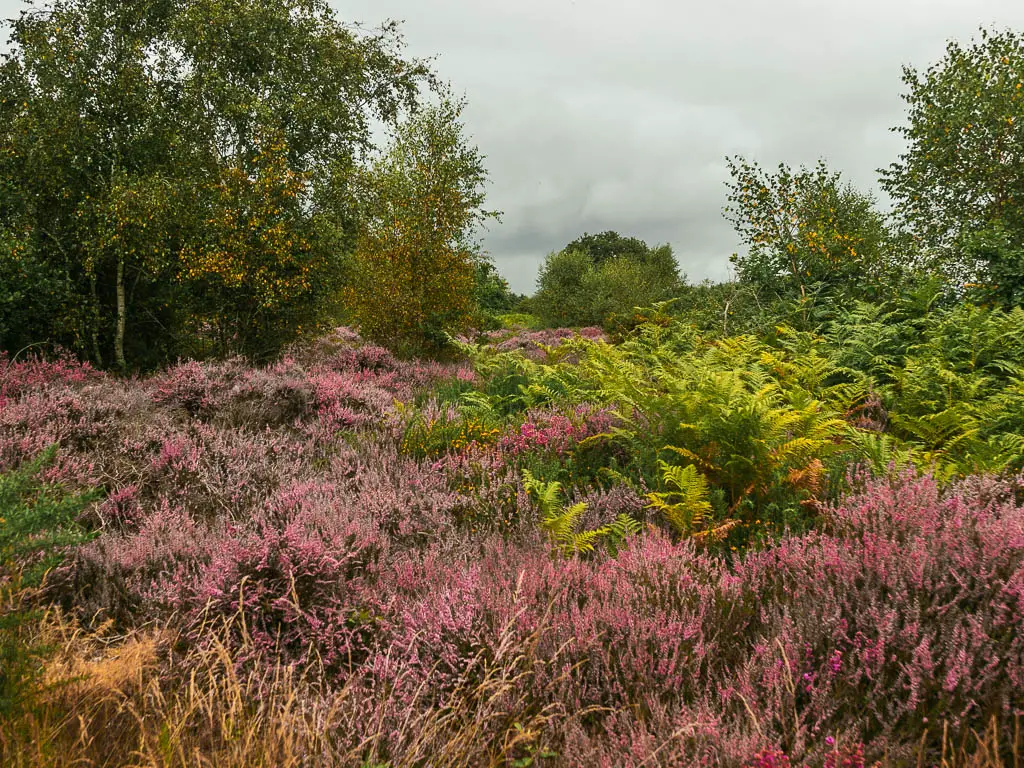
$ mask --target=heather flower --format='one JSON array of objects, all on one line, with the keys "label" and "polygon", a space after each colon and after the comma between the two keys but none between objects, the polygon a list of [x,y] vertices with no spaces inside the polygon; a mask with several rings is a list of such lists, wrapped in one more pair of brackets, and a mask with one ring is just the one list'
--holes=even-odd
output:
[{"label": "heather flower", "polygon": [[745,768],[790,768],[791,765],[789,757],[781,751],[773,748],[759,752],[745,764]]},{"label": "heather flower", "polygon": [[498,442],[499,451],[512,456],[540,451],[562,454],[578,443],[590,437],[606,432],[616,423],[616,419],[608,409],[581,404],[568,414],[550,410],[532,410],[526,413],[526,419],[518,428],[502,437]]},{"label": "heather flower", "polygon": [[201,409],[208,405],[216,392],[224,383],[211,379],[205,367],[197,361],[189,361],[168,369],[152,381],[154,402],[160,404],[168,404],[180,406],[192,416],[198,415]]},{"label": "heather flower", "polygon": [[[432,707],[456,707],[493,674],[515,681],[494,711],[558,713],[542,730],[563,765],[803,765],[857,768],[887,752],[897,762],[932,746],[927,723],[942,719],[956,736],[1013,719],[1024,684],[1024,524],[1020,479],[971,478],[943,489],[931,476],[855,477],[855,491],[822,508],[819,529],[725,556],[653,530],[632,538],[615,554],[553,558],[523,491],[519,465],[533,460],[571,474],[617,422],[609,411],[596,407],[530,409],[517,424],[491,425],[422,394],[434,383],[458,381],[462,366],[397,360],[343,332],[260,369],[240,362],[181,364],[147,380],[121,381],[77,368],[15,367],[0,405],[0,468],[7,469],[51,442],[61,446],[50,480],[105,489],[105,497],[84,514],[101,532],[52,577],[53,588],[86,621],[111,619],[125,628],[152,621],[178,629],[184,647],[205,647],[214,628],[225,630],[236,663],[259,676],[280,663],[318,668],[323,695],[346,688],[344,707],[379,718],[381,755],[407,744],[405,725]],[[587,503],[586,526],[595,528],[622,513],[643,516],[643,487],[568,486],[572,501]],[[421,459],[401,445],[414,418],[454,428],[442,451]],[[479,727],[487,744],[502,744],[508,723],[495,716]],[[354,744],[371,734],[353,729]]]},{"label": "heather flower", "polygon": [[0,406],[4,405],[6,401],[14,399],[27,392],[39,389],[49,384],[56,383],[72,386],[102,379],[104,375],[92,368],[88,362],[80,362],[69,354],[59,351],[55,358],[47,359],[33,355],[21,361],[12,361],[6,351],[0,351]]}]

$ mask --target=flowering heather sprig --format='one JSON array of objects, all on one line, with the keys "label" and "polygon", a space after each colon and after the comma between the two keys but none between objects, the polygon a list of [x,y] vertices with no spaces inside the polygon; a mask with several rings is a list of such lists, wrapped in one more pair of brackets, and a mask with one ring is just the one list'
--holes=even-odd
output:
[{"label": "flowering heather sprig", "polygon": [[[827,749],[822,764],[822,768],[865,768],[863,745],[858,743],[836,747],[835,739],[827,736],[825,743]],[[791,768],[792,764],[789,757],[782,750],[773,747],[760,751],[744,764],[744,768]],[[809,764],[805,764],[805,768],[809,768]]]},{"label": "flowering heather sprig", "polygon": [[395,400],[393,392],[373,382],[360,381],[352,376],[331,371],[322,371],[315,374],[310,378],[315,391],[315,398],[318,416],[321,421],[339,430],[349,430],[365,426],[388,412]]},{"label": "flowering heather sprig", "polygon": [[38,389],[52,383],[59,383],[67,385],[77,385],[102,379],[105,375],[92,368],[88,362],[80,362],[69,354],[62,353],[53,359],[45,359],[34,354],[21,361],[12,361],[6,351],[0,351],[0,406],[26,392]]},{"label": "flowering heather sprig", "polygon": [[568,414],[547,410],[527,412],[525,421],[514,431],[502,437],[497,444],[502,453],[513,456],[540,451],[562,454],[584,439],[606,432],[617,422],[608,409],[581,404]]},{"label": "flowering heather sprig", "polygon": [[850,745],[844,744],[836,748],[834,739],[829,737],[825,740],[828,748],[824,761],[823,768],[865,768],[863,744],[858,743]]},{"label": "flowering heather sprig", "polygon": [[649,503],[644,494],[627,485],[617,484],[608,489],[592,488],[575,492],[570,500],[571,503],[583,502],[588,506],[579,526],[583,530],[591,530],[611,523],[623,514],[637,520],[644,520]]},{"label": "flowering heather sprig", "polygon": [[364,581],[371,577],[383,543],[369,522],[331,514],[330,490],[308,485],[286,489],[273,503],[267,517],[258,518],[248,531],[234,530],[207,564],[201,565],[192,584],[183,586],[176,605],[186,613],[187,626],[195,642],[201,642],[207,629],[241,613],[249,637],[235,636],[239,647],[249,644],[258,655],[269,654],[290,662],[304,663],[316,653],[327,669],[337,672],[358,661],[363,625],[364,599]]},{"label": "flowering heather sprig", "polygon": [[57,381],[25,392],[17,398],[0,405],[0,470],[11,468],[50,445],[57,444],[62,448],[53,464],[45,469],[41,477],[49,482],[65,482],[78,487],[93,486],[98,452],[103,450],[124,420],[132,406],[148,398],[118,382],[108,379],[100,383],[71,386]]},{"label": "flowering heather sprig", "polygon": [[456,380],[468,384],[475,384],[479,382],[479,377],[473,369],[469,367],[459,367],[456,372]]},{"label": "flowering heather sprig", "polygon": [[206,366],[196,361],[188,361],[169,368],[151,381],[154,402],[158,404],[167,404],[182,407],[190,416],[195,416],[212,401],[218,390],[224,387],[226,383],[210,376]]},{"label": "flowering heather sprig", "polygon": [[97,507],[94,514],[101,526],[123,529],[130,529],[142,522],[147,514],[140,503],[138,486],[128,485],[111,492]]},{"label": "flowering heather sprig", "polygon": [[488,332],[485,337],[489,346],[500,352],[521,352],[525,357],[540,362],[547,360],[547,355],[542,347],[557,347],[568,339],[579,337],[594,341],[599,340],[607,342],[608,338],[602,329],[595,327],[586,327],[579,329],[549,329],[538,331],[519,330],[515,331],[502,330]]},{"label": "flowering heather sprig", "polygon": [[775,748],[770,748],[756,753],[745,765],[745,768],[791,768],[791,763],[789,757],[783,752]]}]

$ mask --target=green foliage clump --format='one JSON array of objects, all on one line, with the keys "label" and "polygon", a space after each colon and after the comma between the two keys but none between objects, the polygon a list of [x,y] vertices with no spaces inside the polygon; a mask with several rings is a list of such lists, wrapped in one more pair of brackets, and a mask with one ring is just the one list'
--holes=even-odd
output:
[{"label": "green foliage clump", "polygon": [[773,346],[752,337],[734,337],[718,340],[701,338],[690,326],[678,322],[668,325],[646,324],[620,345],[577,338],[562,345],[553,360],[543,363],[486,350],[477,352],[478,371],[485,380],[484,391],[496,412],[511,413],[533,407],[596,404],[613,408],[617,422],[607,433],[591,437],[579,448],[604,450],[608,477],[653,489],[666,485],[666,464],[693,465],[711,485],[708,497],[713,509],[701,509],[699,522],[711,530],[736,520],[774,519],[780,527],[807,525],[806,511],[829,490],[826,462],[850,448],[843,414],[862,399],[866,390],[825,356],[823,342],[806,334],[780,334]]},{"label": "green foliage clump", "polygon": [[661,460],[660,465],[664,484],[670,489],[664,492],[652,492],[647,495],[652,506],[663,513],[667,520],[678,533],[683,536],[692,535],[702,530],[712,510],[712,505],[709,499],[707,479],[691,464],[684,466],[672,465]]},{"label": "green foliage clump", "polygon": [[462,103],[447,100],[419,112],[398,126],[391,144],[358,178],[361,216],[355,254],[354,276],[344,295],[363,336],[409,352],[434,352],[445,345],[446,334],[464,332],[474,322],[482,272],[489,275],[492,283],[498,279],[483,263],[471,240],[476,227],[499,214],[483,209],[486,173],[480,151],[468,141],[461,119]]},{"label": "green foliage clump", "polygon": [[1017,308],[1008,311],[965,304],[935,309],[923,315],[908,313],[902,301],[888,306],[858,304],[833,325],[829,331],[831,354],[847,370],[855,371],[876,395],[875,419],[884,419],[885,439],[896,441],[892,446],[870,441],[863,446],[872,456],[879,450],[900,464],[908,460],[946,480],[969,473],[1016,471],[1024,466],[1024,388],[1024,310]]},{"label": "green foliage clump", "polygon": [[640,533],[641,524],[629,515],[621,514],[609,524],[593,529],[580,530],[583,517],[588,507],[585,501],[566,506],[561,502],[562,484],[557,481],[546,482],[537,478],[527,470],[523,471],[524,489],[532,496],[536,497],[541,513],[541,527],[549,536],[556,549],[564,555],[582,554],[594,552],[596,544],[600,542],[613,552],[621,546],[627,537]]},{"label": "green foliage clump", "polygon": [[528,325],[531,321],[529,316],[516,313],[524,298],[512,292],[507,280],[501,276],[493,262],[488,257],[480,257],[475,266],[475,297],[478,313],[475,324],[479,330],[498,330],[507,327],[518,318],[521,325]]},{"label": "green foliage clump", "polygon": [[884,296],[891,286],[895,275],[892,258],[899,250],[898,238],[891,234],[872,197],[842,183],[840,174],[829,170],[822,161],[813,168],[802,167],[795,170],[782,163],[774,174],[743,158],[729,159],[731,176],[726,214],[747,248],[745,253],[733,256],[740,281],[756,286],[775,301],[796,303],[806,328],[814,303],[839,296],[874,299]]},{"label": "green foliage clump", "polygon": [[759,335],[705,336],[681,318],[641,325],[620,344],[578,338],[568,340],[539,362],[516,353],[469,347],[481,380],[480,391],[470,394],[476,413],[507,420],[534,408],[566,409],[584,405],[611,408],[615,421],[606,431],[586,438],[556,467],[536,467],[540,475],[578,482],[625,482],[644,494],[678,534],[740,541],[760,520],[777,530],[803,530],[815,522],[820,504],[845,488],[850,465],[862,465],[879,474],[910,467],[933,473],[944,483],[974,473],[1010,473],[1024,468],[1024,311],[936,302],[940,288],[923,286],[916,292],[885,303],[857,302],[834,311],[834,318],[816,333],[800,332],[781,326]]},{"label": "green foliage clump", "polygon": [[493,443],[501,434],[500,422],[493,419],[474,418],[470,415],[453,409],[427,414],[422,410],[414,412],[405,429],[401,445],[403,453],[419,458],[437,457],[453,451],[462,451],[474,445],[483,446]]},{"label": "green foliage clump", "polygon": [[241,353],[256,358],[271,357],[285,344],[332,318],[351,250],[359,206],[352,193],[352,179],[361,154],[371,147],[371,126],[377,119],[390,126],[404,109],[414,105],[430,71],[421,62],[404,60],[395,26],[367,34],[340,23],[325,0],[206,0],[184,3],[143,0],[51,0],[45,6],[25,11],[12,22],[10,48],[0,69],[0,346],[11,350],[44,340],[61,344],[97,364],[147,368],[180,356]]},{"label": "green foliage clump", "polygon": [[682,286],[667,308],[672,317],[679,322],[691,325],[705,336],[716,337],[745,334],[762,335],[769,332],[784,317],[780,308],[762,288],[754,283],[735,280],[717,283],[706,280],[698,284]]},{"label": "green foliage clump", "polygon": [[59,563],[66,548],[87,541],[89,535],[77,520],[84,508],[95,498],[94,494],[72,495],[40,482],[39,473],[53,458],[56,449],[51,448],[42,455],[13,472],[0,475],[0,663],[0,716],[14,711],[30,698],[38,685],[39,658],[46,650],[29,640],[28,629],[35,614],[24,607],[30,590],[41,584],[47,572]]},{"label": "green foliage clump", "polygon": [[881,185],[897,204],[897,212],[923,246],[929,267],[943,272],[959,290],[972,281],[982,294],[1003,303],[1019,305],[1024,291],[1024,271],[1020,271],[1024,232],[1024,35],[1013,31],[980,31],[980,37],[966,45],[951,40],[942,59],[923,71],[906,66],[903,75],[908,122],[897,129],[908,147],[898,160],[882,172]]},{"label": "green foliage clump", "polygon": [[538,289],[529,306],[548,327],[600,325],[610,330],[627,329],[635,324],[635,310],[672,297],[681,284],[677,263],[668,244],[652,248],[636,238],[625,238],[614,232],[606,232],[599,235],[586,235],[547,257],[538,277]]}]

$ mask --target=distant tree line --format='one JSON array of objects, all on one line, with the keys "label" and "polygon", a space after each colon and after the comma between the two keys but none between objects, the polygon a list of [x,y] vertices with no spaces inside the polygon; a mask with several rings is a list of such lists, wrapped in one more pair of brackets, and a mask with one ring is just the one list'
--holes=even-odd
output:
[{"label": "distant tree line", "polygon": [[241,354],[257,360],[270,358],[294,340],[333,324],[353,323],[368,337],[412,353],[438,351],[451,333],[498,327],[507,313],[528,313],[542,326],[600,325],[619,333],[660,312],[688,315],[700,327],[725,333],[763,328],[779,320],[810,329],[850,302],[884,300],[926,282],[940,283],[939,300],[1021,305],[1024,297],[1024,40],[1015,32],[986,32],[966,46],[950,42],[943,59],[923,72],[905,69],[906,150],[880,177],[896,208],[890,216],[826,165],[767,168],[741,157],[730,158],[726,214],[742,241],[732,283],[687,285],[671,248],[610,231],[584,235],[546,257],[531,298],[514,295],[474,237],[498,213],[485,209],[485,158],[466,136],[460,100],[452,99],[425,62],[407,57],[395,25],[369,31],[340,22],[325,0],[52,0],[11,21],[10,51],[0,66],[0,349],[11,353],[40,343],[63,346],[99,366],[138,371],[180,357]]},{"label": "distant tree line", "polygon": [[922,72],[907,67],[903,76],[909,121],[898,129],[908,147],[895,163],[881,171],[881,186],[896,203],[891,215],[881,213],[873,196],[857,190],[823,162],[811,167],[780,165],[772,171],[742,157],[728,158],[730,176],[725,214],[742,240],[743,252],[733,256],[735,282],[686,285],[679,276],[668,245],[649,250],[644,242],[612,232],[585,236],[547,257],[538,275],[537,292],[528,305],[544,325],[602,324],[609,329],[628,327],[635,310],[672,298],[665,311],[689,316],[699,327],[720,332],[759,330],[781,320],[798,327],[815,327],[855,301],[884,301],[931,283],[938,301],[1020,306],[1024,301],[1024,38],[1013,31],[984,31],[967,46],[951,41],[942,60]]},{"label": "distant tree line", "polygon": [[[181,356],[241,354],[265,359],[301,335],[335,322],[357,322],[373,337],[424,348],[444,330],[462,329],[476,317],[474,282],[486,261],[469,237],[484,218],[482,158],[463,133],[460,103],[451,101],[424,62],[406,57],[395,25],[368,32],[340,22],[324,0],[51,0],[45,7],[28,9],[11,23],[10,50],[0,68],[0,348],[12,351],[43,341],[61,345],[98,364],[125,369],[147,367]],[[383,149],[374,145],[373,124],[386,127],[394,139]]]},{"label": "distant tree line", "polygon": [[527,306],[548,326],[602,325],[612,328],[624,328],[631,324],[637,308],[648,306],[676,295],[682,284],[671,246],[663,245],[652,248],[640,239],[622,236],[612,230],[595,235],[585,234],[567,245],[562,250],[548,255],[541,268],[537,283],[538,290]]}]

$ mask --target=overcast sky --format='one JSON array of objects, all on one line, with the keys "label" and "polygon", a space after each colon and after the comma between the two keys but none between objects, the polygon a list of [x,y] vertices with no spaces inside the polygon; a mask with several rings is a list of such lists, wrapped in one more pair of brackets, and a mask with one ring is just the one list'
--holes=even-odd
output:
[{"label": "overcast sky", "polygon": [[[1024,29],[1024,0],[576,0],[330,0],[342,19],[375,25],[388,18],[401,20],[411,56],[436,56],[435,71],[469,100],[465,117],[470,134],[486,156],[491,179],[488,205],[505,213],[484,235],[484,245],[517,292],[532,292],[542,257],[584,233],[613,229],[653,244],[670,243],[690,280],[727,277],[729,255],[740,246],[721,213],[725,201],[726,155],[741,154],[764,165],[814,163],[820,156],[861,188],[877,191],[875,170],[895,160],[902,143],[889,129],[903,121],[901,65],[923,68],[941,57],[947,39],[969,40],[981,25]],[[12,17],[23,6],[21,0],[0,0],[0,17]]]},{"label": "overcast sky", "polygon": [[487,158],[491,179],[489,206],[505,211],[502,223],[492,225],[483,241],[516,291],[532,292],[542,257],[583,233],[611,229],[655,243],[670,243],[690,280],[726,277],[729,257],[740,246],[721,213],[725,201],[726,155],[742,154],[765,165],[813,163],[821,156],[857,185],[877,192],[876,169],[896,160],[902,141],[888,129],[903,122],[901,65],[923,68],[941,58],[947,39],[969,40],[982,25],[1024,29],[1024,0],[514,0],[331,0],[341,17],[375,24],[385,18],[401,19],[411,55],[437,55],[435,70],[468,98],[466,125]]}]

